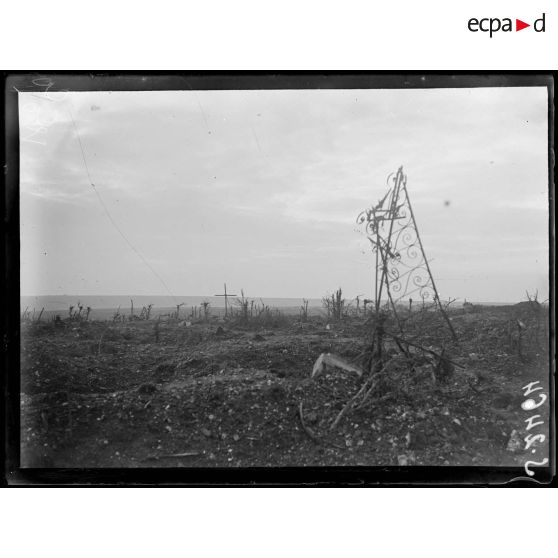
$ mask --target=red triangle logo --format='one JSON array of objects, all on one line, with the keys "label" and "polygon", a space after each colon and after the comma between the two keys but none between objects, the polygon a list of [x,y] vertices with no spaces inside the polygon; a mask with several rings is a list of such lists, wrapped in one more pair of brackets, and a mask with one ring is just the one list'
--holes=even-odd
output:
[{"label": "red triangle logo", "polygon": [[519,31],[528,27],[530,27],[530,24],[523,22],[522,20],[516,19],[516,31]]}]

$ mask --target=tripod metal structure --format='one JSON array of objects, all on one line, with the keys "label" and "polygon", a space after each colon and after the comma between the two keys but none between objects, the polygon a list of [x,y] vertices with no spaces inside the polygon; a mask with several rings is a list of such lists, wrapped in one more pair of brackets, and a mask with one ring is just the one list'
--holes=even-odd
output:
[{"label": "tripod metal structure", "polygon": [[399,312],[403,304],[412,304],[412,296],[418,297],[424,304],[432,303],[441,314],[448,327],[453,339],[458,340],[455,331],[441,302],[419,232],[413,211],[407,187],[407,178],[401,166],[396,173],[392,173],[387,179],[388,191],[378,203],[360,213],[357,218],[357,223],[363,227],[375,255],[375,275],[374,298],[376,316],[386,303],[392,310],[397,321],[400,325]]}]

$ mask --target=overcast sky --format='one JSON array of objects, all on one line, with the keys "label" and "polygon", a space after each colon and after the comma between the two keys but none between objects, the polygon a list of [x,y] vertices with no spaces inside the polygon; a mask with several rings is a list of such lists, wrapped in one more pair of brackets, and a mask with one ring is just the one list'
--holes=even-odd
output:
[{"label": "overcast sky", "polygon": [[[442,298],[453,297],[475,301],[516,302],[538,288],[540,301],[548,297],[548,242],[547,97],[546,88],[481,88],[421,90],[328,90],[30,93],[20,93],[21,181],[21,293],[26,295],[69,294],[207,295],[219,292],[225,280],[230,289],[254,297],[319,297],[341,286],[348,297],[373,294],[372,257],[364,237],[356,231],[355,217],[385,194],[387,175],[403,165],[418,227]],[[117,226],[140,255],[122,238]],[[99,196],[89,184],[88,170]]]}]

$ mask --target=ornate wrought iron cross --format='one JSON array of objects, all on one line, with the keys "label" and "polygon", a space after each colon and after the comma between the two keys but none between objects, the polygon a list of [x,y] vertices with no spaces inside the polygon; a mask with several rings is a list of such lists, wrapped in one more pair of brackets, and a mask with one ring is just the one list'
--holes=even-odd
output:
[{"label": "ornate wrought iron cross", "polygon": [[427,260],[412,208],[407,188],[407,178],[402,167],[390,175],[387,180],[389,189],[383,198],[375,205],[360,213],[356,222],[365,227],[365,232],[376,256],[375,273],[375,310],[379,312],[384,295],[392,309],[398,322],[398,305],[405,303],[414,295],[425,301],[432,301],[440,311],[454,339],[456,335],[452,325],[441,303],[428,260]]}]

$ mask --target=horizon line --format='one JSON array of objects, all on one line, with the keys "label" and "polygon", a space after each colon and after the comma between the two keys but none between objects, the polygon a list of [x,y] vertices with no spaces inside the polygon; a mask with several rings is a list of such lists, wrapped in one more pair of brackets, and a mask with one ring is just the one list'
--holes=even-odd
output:
[{"label": "horizon line", "polygon": [[[181,295],[159,294],[71,294],[20,294],[20,298],[26,297],[30,298],[49,297],[85,298],[86,297],[124,297],[128,298],[141,297],[153,297],[175,299],[182,298],[212,298],[219,297],[224,298],[223,295]],[[464,299],[457,298],[454,302],[470,302],[478,304],[514,304],[522,302],[526,299],[512,300],[483,300],[462,298]],[[274,299],[296,299],[321,300],[325,295],[311,297],[295,296],[251,296],[245,295],[245,298],[257,300]],[[242,295],[226,295],[231,298],[241,298]],[[356,300],[356,296],[346,298],[350,300]],[[365,295],[359,295],[363,301]],[[444,302],[443,297],[440,301]],[[543,302],[549,299],[545,299]]]}]

